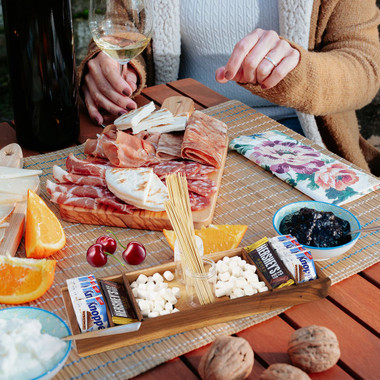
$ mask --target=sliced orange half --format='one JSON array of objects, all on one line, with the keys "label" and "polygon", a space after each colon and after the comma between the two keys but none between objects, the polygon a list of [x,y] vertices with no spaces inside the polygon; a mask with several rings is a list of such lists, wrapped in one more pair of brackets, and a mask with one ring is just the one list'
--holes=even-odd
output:
[{"label": "sliced orange half", "polygon": [[[211,225],[208,227],[203,227],[199,230],[195,230],[195,234],[201,237],[203,241],[204,249],[204,254],[219,252],[226,250],[232,249],[238,247],[248,227],[247,225]],[[175,232],[171,230],[165,230],[164,228],[163,232],[172,250],[174,250],[174,245],[176,238]]]},{"label": "sliced orange half", "polygon": [[32,301],[42,296],[51,286],[54,280],[56,261],[43,259],[41,260],[17,258],[14,257],[0,256],[0,303],[7,304],[20,304]]},{"label": "sliced orange half", "polygon": [[26,223],[25,234],[25,246],[26,256],[29,258],[45,258],[55,253],[64,247],[66,240],[64,231],[61,224],[56,216],[39,196],[31,190],[28,190]]}]

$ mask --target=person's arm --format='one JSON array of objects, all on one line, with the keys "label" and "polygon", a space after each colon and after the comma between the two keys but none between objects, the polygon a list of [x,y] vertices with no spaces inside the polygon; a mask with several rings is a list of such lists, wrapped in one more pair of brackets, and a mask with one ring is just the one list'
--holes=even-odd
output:
[{"label": "person's arm", "polygon": [[323,115],[355,109],[359,109],[369,103],[378,91],[380,83],[380,48],[379,37],[377,28],[380,22],[380,12],[376,5],[375,0],[359,1],[346,0],[334,1],[330,0],[324,2],[320,14],[319,25],[325,25],[325,29],[317,34],[321,36],[321,41],[317,41],[317,52],[309,52],[299,46],[292,44],[300,53],[300,60],[297,66],[273,88],[263,89],[258,85],[247,84],[243,86],[255,94],[281,105],[287,106],[314,115]]}]

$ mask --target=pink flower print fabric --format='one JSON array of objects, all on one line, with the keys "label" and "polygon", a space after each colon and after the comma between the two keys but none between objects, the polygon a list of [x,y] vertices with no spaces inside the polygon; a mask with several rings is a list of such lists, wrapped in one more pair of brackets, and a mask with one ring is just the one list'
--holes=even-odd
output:
[{"label": "pink flower print fabric", "polygon": [[380,180],[366,173],[353,168],[306,145],[278,131],[268,131],[268,132],[235,138],[230,143],[229,147],[238,152],[284,181],[315,200],[333,203],[339,205],[349,202],[379,188],[380,188]]}]

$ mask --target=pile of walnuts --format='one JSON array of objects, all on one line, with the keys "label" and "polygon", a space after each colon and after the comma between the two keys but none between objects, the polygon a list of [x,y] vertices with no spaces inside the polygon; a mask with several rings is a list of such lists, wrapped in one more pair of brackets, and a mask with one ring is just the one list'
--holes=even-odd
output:
[{"label": "pile of walnuts", "polygon": [[[272,364],[261,374],[260,380],[278,380],[282,379],[293,380],[306,380],[311,378],[306,373],[321,372],[331,368],[336,364],[340,356],[339,344],[336,336],[330,329],[320,326],[311,325],[297,330],[292,334],[288,344],[288,354],[293,365],[282,363]],[[249,343],[244,339],[239,337],[225,336],[221,336],[215,340],[208,351],[202,358],[198,368],[200,376],[204,380],[242,380],[247,378],[252,370],[254,362],[254,353]]]}]

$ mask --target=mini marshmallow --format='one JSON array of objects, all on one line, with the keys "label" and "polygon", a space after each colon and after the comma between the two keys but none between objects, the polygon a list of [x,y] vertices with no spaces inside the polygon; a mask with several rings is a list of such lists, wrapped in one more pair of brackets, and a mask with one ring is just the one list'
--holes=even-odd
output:
[{"label": "mini marshmallow", "polygon": [[237,278],[235,282],[235,288],[238,288],[243,289],[246,284],[247,284],[246,280],[240,277],[241,278]]},{"label": "mini marshmallow", "polygon": [[168,281],[172,281],[174,278],[174,276],[172,272],[170,271],[165,271],[163,275],[164,278]]},{"label": "mini marshmallow", "polygon": [[144,290],[137,288],[137,297],[142,299],[146,299],[147,298],[147,294],[148,294],[146,290]]},{"label": "mini marshmallow", "polygon": [[155,311],[153,311],[148,314],[148,318],[154,318],[159,316],[159,313]]},{"label": "mini marshmallow", "polygon": [[216,265],[217,270],[220,274],[223,273],[228,272],[229,268],[229,266],[224,262],[220,260],[219,260]]},{"label": "mini marshmallow", "polygon": [[241,273],[241,269],[240,267],[236,265],[231,268],[231,275],[235,277],[240,277],[242,272]]},{"label": "mini marshmallow", "polygon": [[133,281],[130,285],[132,289],[137,287],[138,285],[139,284],[135,281]]},{"label": "mini marshmallow", "polygon": [[148,278],[146,275],[142,274],[140,274],[136,280],[136,283],[139,284],[145,284],[147,282]]},{"label": "mini marshmallow", "polygon": [[170,312],[164,309],[160,311],[159,314],[160,316],[165,315],[171,314],[170,313]]},{"label": "mini marshmallow", "polygon": [[154,273],[152,277],[153,277],[153,279],[156,283],[160,283],[164,281],[163,276],[162,278],[161,274],[157,273]]},{"label": "mini marshmallow", "polygon": [[168,301],[165,305],[164,309],[169,312],[171,312],[173,309],[173,304],[172,304],[169,302]]},{"label": "mini marshmallow", "polygon": [[173,294],[177,299],[180,298],[180,293],[181,295],[180,291],[180,288],[176,287],[173,287],[172,290]]},{"label": "mini marshmallow", "polygon": [[230,261],[230,257],[226,256],[223,258],[224,263],[225,262],[226,263]]},{"label": "mini marshmallow", "polygon": [[138,296],[138,289],[139,288],[136,287],[132,288],[132,292],[135,298],[139,297]]},{"label": "mini marshmallow", "polygon": [[172,311],[172,313],[179,312],[180,310],[176,308],[175,307]]},{"label": "mini marshmallow", "polygon": [[246,260],[243,260],[243,259],[238,262],[239,267],[243,270],[245,270]]},{"label": "mini marshmallow", "polygon": [[264,292],[269,290],[268,287],[265,286],[260,288],[257,290],[261,293],[262,292]]},{"label": "mini marshmallow", "polygon": [[240,297],[243,297],[245,295],[243,289],[237,288],[235,288],[231,294],[231,298],[233,294],[236,298]]},{"label": "mini marshmallow", "polygon": [[215,291],[215,296],[217,297],[221,297],[226,296],[226,291],[225,287],[219,287],[221,288],[216,288]]},{"label": "mini marshmallow", "polygon": [[225,282],[229,280],[231,276],[229,272],[227,271],[223,273],[220,273],[219,276],[220,280]]},{"label": "mini marshmallow", "polygon": [[147,290],[148,284],[146,283],[141,283],[139,284],[138,284],[137,288],[141,290]]}]

